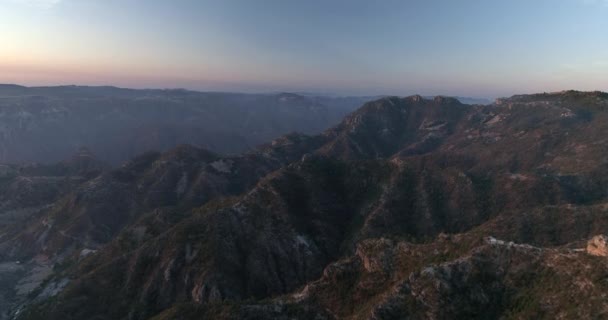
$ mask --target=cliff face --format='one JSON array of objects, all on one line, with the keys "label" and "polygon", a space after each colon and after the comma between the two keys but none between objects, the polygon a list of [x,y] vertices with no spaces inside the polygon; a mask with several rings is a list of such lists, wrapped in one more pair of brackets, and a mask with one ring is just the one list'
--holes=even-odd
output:
[{"label": "cliff face", "polygon": [[[608,270],[603,257],[590,256],[584,249],[588,238],[608,232],[606,215],[608,140],[608,99],[601,93],[562,92],[554,94],[518,96],[486,106],[468,106],[449,98],[385,98],[369,103],[347,117],[341,124],[316,136],[289,135],[241,156],[223,157],[191,147],[181,147],[170,152],[146,154],[117,169],[87,180],[28,221],[26,231],[14,234],[4,242],[20,248],[23,260],[42,256],[61,265],[37,292],[32,294],[19,311],[20,319],[97,319],[294,318],[328,319],[339,318],[373,319],[516,318],[594,318],[607,308],[602,295]],[[602,250],[601,241],[593,241],[592,255]]]}]

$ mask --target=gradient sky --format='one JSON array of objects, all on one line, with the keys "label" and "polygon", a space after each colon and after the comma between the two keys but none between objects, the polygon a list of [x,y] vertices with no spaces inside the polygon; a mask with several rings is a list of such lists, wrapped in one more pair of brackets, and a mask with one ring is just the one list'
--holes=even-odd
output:
[{"label": "gradient sky", "polygon": [[381,94],[440,94],[493,97],[524,93],[571,89],[608,91],[608,0],[333,0],[0,0],[0,82],[30,85],[79,84],[137,87],[181,87],[189,89],[256,92],[263,91],[303,91],[358,95]]}]

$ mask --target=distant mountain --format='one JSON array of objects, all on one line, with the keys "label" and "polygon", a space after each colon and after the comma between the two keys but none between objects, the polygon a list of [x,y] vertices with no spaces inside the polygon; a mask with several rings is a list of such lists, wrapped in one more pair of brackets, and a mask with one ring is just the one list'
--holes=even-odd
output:
[{"label": "distant mountain", "polygon": [[[484,98],[466,97],[455,96],[451,98],[453,98],[457,99],[459,101],[464,104],[477,105],[484,105],[491,104],[492,100]],[[435,97],[431,96],[427,96],[424,98],[428,99],[432,99]]]},{"label": "distant mountain", "polygon": [[25,87],[13,85],[0,85],[0,163],[42,162],[51,163],[66,158],[82,147],[87,147],[103,161],[118,164],[140,153],[150,150],[166,150],[181,144],[188,143],[223,154],[234,154],[249,150],[259,144],[290,132],[317,133],[339,122],[345,115],[365,102],[365,98],[340,98],[306,97],[291,93],[265,94],[207,93],[182,90],[136,90],[111,87],[87,87],[73,86],[51,87]]},{"label": "distant mountain", "polygon": [[[386,97],[365,104],[337,125],[317,135],[289,134],[239,156],[222,156],[191,146],[181,146],[167,152],[142,154],[119,168],[83,175],[38,201],[47,205],[0,229],[0,271],[13,276],[3,278],[4,297],[12,297],[10,313],[18,319],[373,319],[598,318],[608,307],[604,294],[608,289],[607,238],[593,236],[608,233],[607,203],[608,197],[608,93],[572,91],[501,99],[490,105],[466,105],[454,98]],[[21,179],[32,180],[31,173],[23,172],[4,180],[9,187]],[[11,198],[34,195],[15,187]],[[57,175],[70,178],[78,171],[62,170]],[[296,95],[283,95],[283,99],[301,99]],[[90,158],[84,150],[78,158]]]}]

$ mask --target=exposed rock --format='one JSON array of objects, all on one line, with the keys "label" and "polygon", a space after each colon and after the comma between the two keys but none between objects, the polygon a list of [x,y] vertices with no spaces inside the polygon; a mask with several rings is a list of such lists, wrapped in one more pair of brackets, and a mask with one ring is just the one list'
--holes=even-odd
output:
[{"label": "exposed rock", "polygon": [[586,251],[588,254],[596,256],[601,256],[605,257],[608,256],[608,237],[604,235],[597,235],[590,239],[587,244]]}]

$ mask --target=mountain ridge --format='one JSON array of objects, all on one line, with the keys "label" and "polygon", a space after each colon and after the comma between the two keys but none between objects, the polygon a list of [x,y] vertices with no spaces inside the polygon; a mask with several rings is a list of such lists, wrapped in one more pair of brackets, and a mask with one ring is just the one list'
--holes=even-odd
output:
[{"label": "mountain ridge", "polygon": [[49,163],[60,161],[74,153],[81,147],[88,148],[104,161],[113,165],[118,165],[140,153],[150,150],[164,151],[180,144],[192,144],[223,154],[238,154],[292,131],[298,131],[309,134],[318,133],[336,123],[347,113],[365,101],[366,97],[356,98],[340,98],[306,97],[293,94],[273,94],[246,94],[190,91],[181,89],[158,89],[140,90],[109,87],[62,86],[58,87],[26,87],[10,85],[0,87],[0,163],[38,162]]},{"label": "mountain ridge", "polygon": [[[101,319],[196,318],[354,318],[387,319],[406,316],[413,318],[443,318],[450,314],[479,319],[485,315],[548,318],[567,315],[573,310],[563,308],[566,290],[551,293],[547,276],[556,275],[566,286],[603,277],[608,271],[601,258],[587,256],[580,242],[608,230],[608,221],[604,216],[608,196],[606,127],[608,101],[603,94],[566,92],[557,97],[517,96],[486,106],[470,106],[448,98],[425,99],[420,96],[382,98],[368,103],[345,118],[342,123],[316,136],[292,134],[239,156],[221,157],[187,146],[168,153],[141,156],[123,167],[101,175],[111,186],[117,182],[143,187],[135,210],[82,211],[89,200],[60,211],[69,217],[80,211],[83,217],[102,217],[112,211],[118,216],[129,216],[133,219],[115,226],[112,236],[97,242],[73,242],[47,246],[47,259],[68,262],[66,267],[49,278],[41,291],[54,294],[36,293],[18,319],[60,319],[97,317]],[[595,287],[576,286],[576,301],[588,311],[579,313],[588,318],[606,305],[595,297],[605,285],[597,282]],[[87,240],[98,228],[70,229],[57,223],[46,238],[66,234]],[[584,265],[592,266],[594,273],[567,276]],[[33,234],[42,235],[47,227],[34,219]],[[188,195],[207,195],[193,201]],[[82,257],[86,249],[95,252]],[[93,189],[92,196],[104,193]]]}]

